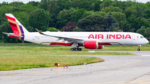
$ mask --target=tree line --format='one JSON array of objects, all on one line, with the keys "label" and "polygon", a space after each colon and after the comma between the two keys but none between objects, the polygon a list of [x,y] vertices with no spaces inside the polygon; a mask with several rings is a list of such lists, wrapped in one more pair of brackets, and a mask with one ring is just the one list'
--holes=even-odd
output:
[{"label": "tree line", "polygon": [[96,32],[103,31],[116,31],[133,32],[137,32],[147,37],[150,37],[150,2],[144,3],[140,3],[133,0],[122,1],[118,0],[42,0],[39,2],[31,1],[26,4],[22,2],[12,2],[10,3],[6,2],[0,3],[0,32],[1,37],[0,38],[0,42],[14,42],[16,43],[21,42],[20,40],[9,38],[5,35],[4,36],[1,32],[12,32],[12,31],[7,20],[5,16],[5,13],[11,13],[31,32],[37,31],[34,29],[36,28],[42,31],[89,31],[87,32],[94,31],[98,31]]}]

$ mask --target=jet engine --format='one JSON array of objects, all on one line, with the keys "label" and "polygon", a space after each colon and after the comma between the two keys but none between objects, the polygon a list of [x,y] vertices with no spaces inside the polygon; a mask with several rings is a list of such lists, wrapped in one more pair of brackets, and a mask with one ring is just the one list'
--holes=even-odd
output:
[{"label": "jet engine", "polygon": [[102,45],[100,45],[99,46],[98,41],[85,41],[84,43],[84,47],[88,49],[103,49],[104,46]]}]

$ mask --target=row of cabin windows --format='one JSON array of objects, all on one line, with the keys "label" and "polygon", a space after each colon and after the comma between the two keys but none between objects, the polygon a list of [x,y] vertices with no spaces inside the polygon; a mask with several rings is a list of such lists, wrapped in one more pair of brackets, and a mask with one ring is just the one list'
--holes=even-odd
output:
[{"label": "row of cabin windows", "polygon": [[89,38],[86,36],[70,36],[73,38]]}]

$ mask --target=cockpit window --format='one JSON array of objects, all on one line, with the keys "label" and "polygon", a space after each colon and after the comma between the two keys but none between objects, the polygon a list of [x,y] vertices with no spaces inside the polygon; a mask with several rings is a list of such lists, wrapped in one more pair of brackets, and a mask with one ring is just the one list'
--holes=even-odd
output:
[{"label": "cockpit window", "polygon": [[142,36],[140,36],[140,38],[145,38]]}]

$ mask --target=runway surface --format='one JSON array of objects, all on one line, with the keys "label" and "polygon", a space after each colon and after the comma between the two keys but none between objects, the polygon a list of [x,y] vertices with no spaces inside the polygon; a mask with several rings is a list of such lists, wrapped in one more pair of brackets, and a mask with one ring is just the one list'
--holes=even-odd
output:
[{"label": "runway surface", "polygon": [[[60,67],[57,69],[56,67],[50,68],[27,69],[23,70],[5,71],[0,71],[0,84],[150,84],[150,51],[127,51],[136,55],[94,55],[92,56],[99,57],[100,57],[105,60],[105,62],[89,64],[85,65],[75,66],[70,66],[67,68]],[[101,52],[127,52],[125,51],[98,51]],[[85,56],[89,56],[91,55],[87,55]]]}]

